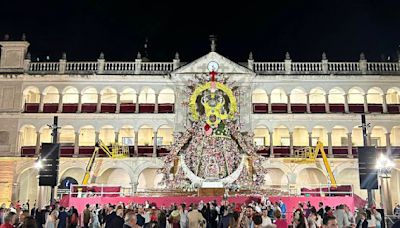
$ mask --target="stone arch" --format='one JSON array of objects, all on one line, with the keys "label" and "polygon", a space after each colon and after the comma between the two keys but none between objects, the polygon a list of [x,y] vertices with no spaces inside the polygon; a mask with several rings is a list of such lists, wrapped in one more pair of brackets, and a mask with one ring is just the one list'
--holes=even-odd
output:
[{"label": "stone arch", "polygon": [[295,126],[293,129],[293,145],[296,146],[308,146],[309,142],[309,137],[308,132],[306,127],[302,126]]},{"label": "stone arch", "polygon": [[358,167],[346,167],[337,172],[337,175],[335,175],[335,178],[338,184],[350,184],[353,186],[353,190],[355,194],[356,194],[362,198],[366,198],[367,196],[366,191],[361,190],[360,187],[359,176]]},{"label": "stone arch", "polygon": [[96,184],[97,184],[118,185],[124,188],[130,188],[132,183],[131,176],[126,171],[126,170],[120,167],[112,167],[114,168],[109,168],[104,170],[101,173],[96,179]]},{"label": "stone arch", "polygon": [[105,125],[101,127],[99,133],[99,139],[102,140],[105,145],[110,145],[115,142],[115,130],[113,126],[111,125]]},{"label": "stone arch", "polygon": [[23,91],[23,103],[40,103],[40,95],[41,97],[40,91],[37,87],[33,86],[27,86]]},{"label": "stone arch", "polygon": [[338,87],[335,87],[329,90],[328,101],[331,104],[344,104],[345,102],[345,92],[342,88]]},{"label": "stone arch", "polygon": [[154,135],[154,131],[152,126],[147,125],[143,125],[139,128],[138,133],[138,145],[145,145],[149,146],[153,145],[153,141],[152,139]]},{"label": "stone arch", "polygon": [[96,136],[95,131],[96,133],[95,127],[91,125],[85,125],[87,126],[82,126],[79,131],[79,146],[94,146],[96,142]]},{"label": "stone arch", "polygon": [[394,146],[400,146],[400,125],[396,125],[398,126],[393,126],[391,130],[390,139],[391,145]]},{"label": "stone arch", "polygon": [[69,167],[60,172],[58,183],[60,184],[62,180],[66,178],[67,177],[71,177],[78,181],[78,183],[82,183],[83,178],[85,174],[85,169],[84,169],[81,167]]},{"label": "stone arch", "polygon": [[139,104],[155,104],[155,92],[152,88],[148,87],[143,87],[139,94]]},{"label": "stone arch", "polygon": [[305,90],[305,89],[298,87],[299,88],[294,88],[290,93],[290,103],[293,104],[306,104],[307,102],[307,94]]},{"label": "stone arch", "polygon": [[400,104],[400,89],[397,87],[392,87],[387,90],[386,100],[387,104]]},{"label": "stone arch", "polygon": [[370,134],[371,134],[370,137],[371,139],[370,146],[375,146],[382,147],[386,146],[386,135],[387,131],[385,127],[381,126],[375,126],[371,129]]},{"label": "stone arch", "polygon": [[24,170],[19,174],[17,179],[18,187],[18,199],[22,202],[26,202],[29,198],[30,202],[34,202],[37,197],[37,190],[39,186],[37,177],[38,175],[38,170],[34,168],[31,165],[31,167]]},{"label": "stone arch", "polygon": [[116,89],[115,89],[111,87],[106,87],[100,91],[101,97],[101,103],[109,103],[113,104],[117,103],[117,93]]},{"label": "stone arch", "polygon": [[163,187],[159,185],[163,177],[163,174],[158,172],[159,169],[155,168],[146,168],[139,174],[138,179],[138,191],[142,191],[143,190],[145,191],[151,189],[157,189]]},{"label": "stone arch", "polygon": [[268,98],[267,92],[263,89],[258,88],[252,91],[252,103],[255,104],[257,103],[264,104],[268,103]]},{"label": "stone arch", "polygon": [[59,142],[65,144],[74,144],[75,142],[75,130],[73,126],[71,125],[66,125],[61,128],[60,133]]},{"label": "stone arch", "polygon": [[382,98],[383,93],[382,89],[378,87],[371,87],[367,92],[367,103],[370,104],[382,104],[383,102],[383,96]]},{"label": "stone arch", "polygon": [[311,88],[309,95],[309,100],[310,104],[324,104],[326,101],[325,94],[326,94],[325,90],[319,87],[317,87],[312,89]]},{"label": "stone arch", "polygon": [[132,177],[133,183],[138,183],[140,174],[141,174],[143,170],[151,168],[154,169],[161,169],[163,166],[163,162],[160,160],[158,159],[154,162],[146,161],[142,163],[137,165],[137,166],[133,172],[133,176]]},{"label": "stone arch", "polygon": [[63,91],[62,94],[63,98],[62,99],[63,104],[75,104],[79,103],[79,98],[80,94],[77,88],[71,86],[67,86]]},{"label": "stone arch", "polygon": [[120,97],[120,101],[121,103],[132,104],[136,103],[137,98],[137,94],[136,90],[135,90],[131,88],[124,88],[121,93]]},{"label": "stone arch", "polygon": [[22,132],[21,139],[21,146],[36,146],[37,133],[36,128],[36,127],[32,125],[23,125],[20,129],[21,134]]},{"label": "stone arch", "polygon": [[271,91],[271,103],[283,104],[287,104],[288,98],[287,100],[287,95],[284,89],[282,88],[276,88]]},{"label": "stone arch", "polygon": [[328,184],[328,180],[326,175],[324,171],[318,168],[314,167],[300,165],[298,171],[294,173],[297,173],[296,183],[300,185],[306,185],[304,186],[311,185],[317,185],[321,184],[324,185]]},{"label": "stone arch", "polygon": [[118,138],[118,142],[122,143],[126,145],[133,146],[135,141],[135,131],[133,127],[134,126],[128,125],[123,125],[119,130]]},{"label": "stone arch", "polygon": [[[157,130],[157,144],[158,146],[165,145],[172,145],[173,141],[174,143],[174,138],[173,136],[174,132],[173,127],[172,127],[168,125],[161,125]],[[162,144],[159,144],[160,143]]]},{"label": "stone arch", "polygon": [[332,129],[332,146],[347,146],[347,142],[348,136],[347,137],[348,130],[347,128],[343,126],[335,125]]},{"label": "stone arch", "polygon": [[274,185],[278,185],[278,186],[282,185],[286,185],[289,183],[288,178],[285,174],[286,173],[282,170],[278,168],[268,168],[268,171],[264,178],[265,182],[264,181],[264,186]]},{"label": "stone arch", "polygon": [[175,102],[175,94],[173,89],[169,88],[164,88],[159,92],[158,99],[158,103],[161,104],[174,104]]},{"label": "stone arch", "polygon": [[257,146],[269,146],[270,144],[270,136],[268,127],[264,126],[258,126],[253,129],[254,136],[253,139],[253,143]]},{"label": "stone arch", "polygon": [[273,145],[276,146],[288,146],[290,145],[289,136],[290,138],[288,126],[280,125],[274,128],[273,137]]},{"label": "stone arch", "polygon": [[83,89],[81,93],[82,93],[81,98],[82,104],[91,104],[98,103],[98,96],[99,96],[97,91],[96,88],[92,87],[88,87],[84,89]]},{"label": "stone arch", "polygon": [[39,130],[40,134],[40,142],[43,143],[51,143],[52,141],[53,136],[51,135],[52,133],[52,129],[50,129],[50,127],[46,125],[42,126]]},{"label": "stone arch", "polygon": [[58,105],[59,101],[59,96],[60,96],[59,92],[57,88],[53,86],[47,86],[43,91],[43,103],[51,103],[55,104],[56,102]]},{"label": "stone arch", "polygon": [[319,140],[320,141],[324,144],[322,145],[328,145],[328,139],[327,132],[326,128],[320,125],[317,125],[313,127],[312,132],[312,146],[315,146],[317,141]]},{"label": "stone arch", "polygon": [[364,104],[364,94],[365,94],[364,90],[359,87],[353,87],[349,89],[348,96],[348,103],[351,104]]}]

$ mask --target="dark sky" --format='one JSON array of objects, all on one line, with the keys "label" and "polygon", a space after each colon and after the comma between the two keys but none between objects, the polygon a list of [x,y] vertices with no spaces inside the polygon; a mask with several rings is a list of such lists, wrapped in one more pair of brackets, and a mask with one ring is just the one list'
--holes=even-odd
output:
[{"label": "dark sky", "polygon": [[67,52],[68,60],[96,60],[102,50],[107,60],[133,60],[138,50],[143,49],[144,40],[148,36],[150,58],[154,61],[171,61],[176,51],[180,53],[181,61],[190,61],[204,55],[210,50],[208,36],[212,34],[218,35],[217,52],[236,61],[246,61],[250,50],[257,61],[268,61],[283,60],[285,52],[289,51],[294,61],[319,61],[324,50],[327,54],[328,60],[335,61],[358,60],[360,52],[364,52],[368,60],[380,60],[382,55],[390,55],[395,58],[400,42],[400,0],[351,0],[335,1],[313,0],[304,1],[298,0],[265,0],[257,2],[248,0],[238,2],[196,1],[174,2],[167,0],[157,2],[149,0],[136,1],[98,0],[46,0],[40,1],[0,0],[0,38],[9,33],[12,39],[20,39],[22,33],[26,33],[27,39],[31,43],[30,50],[34,58],[49,55],[52,60],[59,60],[63,51]]}]

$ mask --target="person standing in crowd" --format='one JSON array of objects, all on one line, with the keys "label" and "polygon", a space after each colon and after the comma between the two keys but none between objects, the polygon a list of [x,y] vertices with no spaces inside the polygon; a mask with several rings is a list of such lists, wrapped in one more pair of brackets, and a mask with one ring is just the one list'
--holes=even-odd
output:
[{"label": "person standing in crowd", "polygon": [[188,225],[188,219],[187,215],[186,206],[185,204],[181,204],[179,207],[180,219],[180,228],[189,228]]},{"label": "person standing in crowd", "polygon": [[396,203],[396,205],[393,210],[393,214],[399,219],[400,219],[400,203]]},{"label": "person standing in crowd", "polygon": [[274,215],[276,219],[274,222],[274,223],[276,226],[276,228],[288,228],[288,222],[287,224],[286,219],[282,219],[281,214],[281,212],[280,211],[276,211]]},{"label": "person standing in crowd", "polygon": [[376,228],[376,221],[375,217],[371,212],[371,210],[367,210],[366,212],[367,216],[368,228]]},{"label": "person standing in crowd", "polygon": [[97,214],[98,212],[96,208],[97,207],[93,207],[91,211],[90,212],[90,222],[89,224],[90,228],[100,228],[100,224],[98,214]]},{"label": "person standing in crowd", "polygon": [[281,198],[279,201],[279,206],[281,210],[281,212],[282,218],[286,218],[286,214],[287,210],[286,205],[282,200]]},{"label": "person standing in crowd", "polygon": [[14,223],[15,225],[17,217],[16,213],[12,212],[8,212],[4,217],[4,222],[0,227],[1,228],[14,228]]},{"label": "person standing in crowd", "polygon": [[371,216],[374,216],[376,225],[376,228],[381,228],[382,217],[380,213],[377,211],[375,207],[372,207],[371,210]]},{"label": "person standing in crowd", "polygon": [[5,222],[3,222],[5,214],[5,210],[2,206],[0,209],[0,225],[1,225]]},{"label": "person standing in crowd", "polygon": [[[262,210],[262,214],[261,219],[262,217],[262,222],[261,226],[263,227],[267,227],[267,226],[272,224],[271,218],[268,216],[268,212],[267,208],[263,207]],[[278,210],[274,210],[276,211],[273,213],[277,213],[277,211],[280,213],[282,213]]]},{"label": "person standing in crowd", "polygon": [[57,226],[57,214],[58,214],[56,210],[53,210],[48,216],[45,224],[45,228],[56,228]]},{"label": "person standing in crowd", "polygon": [[336,219],[335,216],[329,215],[328,215],[324,217],[323,224],[323,228],[338,228],[338,224]]},{"label": "person standing in crowd", "polygon": [[59,222],[58,223],[57,228],[66,228],[67,226],[68,215],[66,211],[65,213],[65,209],[64,207],[60,207],[60,211],[58,217]]},{"label": "person standing in crowd", "polygon": [[34,218],[31,216],[27,216],[29,217],[26,217],[21,227],[22,228],[37,228],[36,222]]},{"label": "person standing in crowd", "polygon": [[350,222],[345,211],[345,206],[342,204],[338,206],[336,212],[335,210],[335,215],[338,225],[339,228],[342,228],[350,226]]},{"label": "person standing in crowd", "polygon": [[128,212],[125,216],[125,222],[123,226],[123,228],[138,228],[141,227],[137,225],[137,218],[134,212]]},{"label": "person standing in crowd", "polygon": [[366,216],[367,216],[365,212],[360,212],[359,215],[360,215],[360,219],[357,223],[356,228],[368,228],[368,222],[366,218]]},{"label": "person standing in crowd", "polygon": [[160,211],[158,215],[158,227],[161,228],[166,228],[167,224],[166,223],[166,213],[164,209],[160,210]]},{"label": "person standing in crowd", "polygon": [[199,211],[198,205],[194,204],[193,203],[192,209],[188,214],[189,227],[192,228],[205,228],[206,226],[206,222],[203,216]]},{"label": "person standing in crowd", "polygon": [[86,207],[83,212],[83,218],[84,228],[89,228],[90,216],[90,208],[89,210],[90,205],[88,204],[86,204]]}]

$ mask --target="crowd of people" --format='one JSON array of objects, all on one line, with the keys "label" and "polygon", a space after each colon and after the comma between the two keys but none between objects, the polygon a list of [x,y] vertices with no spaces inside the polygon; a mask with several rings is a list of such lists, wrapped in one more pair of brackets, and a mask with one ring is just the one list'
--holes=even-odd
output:
[{"label": "crowd of people", "polygon": [[[231,203],[227,200],[217,203],[216,201],[177,205],[161,206],[148,202],[141,204],[132,203],[128,204],[120,203],[116,205],[91,205],[87,204],[85,209],[79,213],[77,209],[73,207],[67,209],[57,204],[40,209],[34,207],[29,209],[29,202],[20,206],[19,201],[7,208],[3,204],[0,210],[0,228],[12,228],[16,227],[27,228],[74,228],[78,227],[91,228],[151,228],[155,227],[164,228],[282,228],[292,227],[297,228],[332,228],[336,227],[343,228],[349,227],[356,228],[382,228],[381,224],[383,219],[380,213],[373,207],[369,209],[357,209],[353,211],[347,206],[342,204],[332,207],[321,202],[315,207],[309,202],[300,202],[288,217],[286,206],[282,200],[272,203],[268,198],[264,198],[259,202],[252,202],[248,204],[239,204]],[[396,205],[394,212],[400,211],[400,205]]]}]

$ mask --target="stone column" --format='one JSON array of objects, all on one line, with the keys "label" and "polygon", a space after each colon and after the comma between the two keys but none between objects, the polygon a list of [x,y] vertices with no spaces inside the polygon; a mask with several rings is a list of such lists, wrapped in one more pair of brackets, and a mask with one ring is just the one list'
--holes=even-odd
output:
[{"label": "stone column", "polygon": [[368,105],[367,94],[364,94],[364,113],[368,113]]},{"label": "stone column", "polygon": [[132,182],[130,183],[131,185],[131,195],[134,196],[136,194],[137,190],[138,182]]},{"label": "stone column", "polygon": [[327,132],[328,142],[328,157],[333,157],[332,142],[332,132]]},{"label": "stone column", "polygon": [[44,104],[44,94],[41,94],[40,96],[39,111],[39,112],[43,112]]},{"label": "stone column", "polygon": [[117,130],[115,133],[115,141],[113,142],[118,143],[119,141],[119,133]]},{"label": "stone column", "polygon": [[97,101],[96,112],[99,113],[101,112],[101,95],[99,92],[97,99]]},{"label": "stone column", "polygon": [[268,113],[272,113],[272,107],[271,98],[271,94],[266,95],[268,96]]},{"label": "stone column", "polygon": [[292,113],[291,109],[291,105],[290,94],[288,94],[287,97],[287,111],[288,113]]},{"label": "stone column", "polygon": [[274,157],[273,142],[273,132],[271,132],[269,133],[270,139],[270,157],[274,158],[272,157]]},{"label": "stone column", "polygon": [[136,94],[135,110],[135,113],[139,113],[139,94]]},{"label": "stone column", "polygon": [[155,108],[154,113],[158,113],[158,98],[159,94],[155,94]]},{"label": "stone column", "polygon": [[157,157],[157,131],[154,131],[153,134],[153,157]]},{"label": "stone column", "polygon": [[60,113],[62,113],[63,107],[63,94],[59,94],[59,97],[58,110],[57,112]]},{"label": "stone column", "polygon": [[116,109],[116,113],[120,113],[120,106],[121,102],[120,101],[120,96],[121,96],[118,92],[117,94],[117,98]]},{"label": "stone column", "polygon": [[40,150],[40,136],[41,138],[40,134],[41,135],[39,131],[37,132],[35,133],[37,133],[36,144],[35,154],[39,154]]},{"label": "stone column", "polygon": [[382,96],[383,104],[382,102],[383,109],[383,113],[388,113],[387,99],[385,98],[387,97],[386,94],[383,94]]},{"label": "stone column", "polygon": [[330,113],[329,100],[329,95],[327,92],[325,95],[325,107],[326,113]]},{"label": "stone column", "polygon": [[23,141],[23,131],[18,131],[17,148],[16,148],[19,156],[20,154],[21,156],[22,151]]},{"label": "stone column", "polygon": [[294,153],[293,142],[293,132],[289,132],[290,144],[290,154],[292,157]]},{"label": "stone column", "polygon": [[348,134],[347,132],[348,142],[348,146],[347,144],[348,148],[348,157],[351,158],[353,157],[352,152],[352,134],[350,131]]},{"label": "stone column", "polygon": [[386,147],[387,155],[390,155],[391,153],[391,144],[390,137],[391,133],[390,132],[386,132],[388,133],[385,133],[386,139]]},{"label": "stone column", "polygon": [[307,92],[306,97],[306,103],[307,113],[311,113],[310,104],[309,94]]},{"label": "stone column", "polygon": [[135,156],[138,156],[138,138],[139,134],[138,133],[140,132],[136,131],[133,133],[135,133],[134,144],[134,150]]},{"label": "stone column", "polygon": [[312,132],[308,132],[309,140],[309,147],[310,147],[314,146],[312,144]]},{"label": "stone column", "polygon": [[78,97],[78,107],[77,110],[78,108],[77,112],[80,113],[82,112],[82,94],[79,94]]},{"label": "stone column", "polygon": [[348,94],[344,94],[344,105],[345,113],[349,113],[349,107],[348,98]]},{"label": "stone column", "polygon": [[80,132],[75,132],[75,136],[74,149],[74,154],[77,155],[79,154],[79,140]]},{"label": "stone column", "polygon": [[97,143],[98,142],[100,138],[99,139],[100,132],[96,131],[95,134],[95,142]]}]

